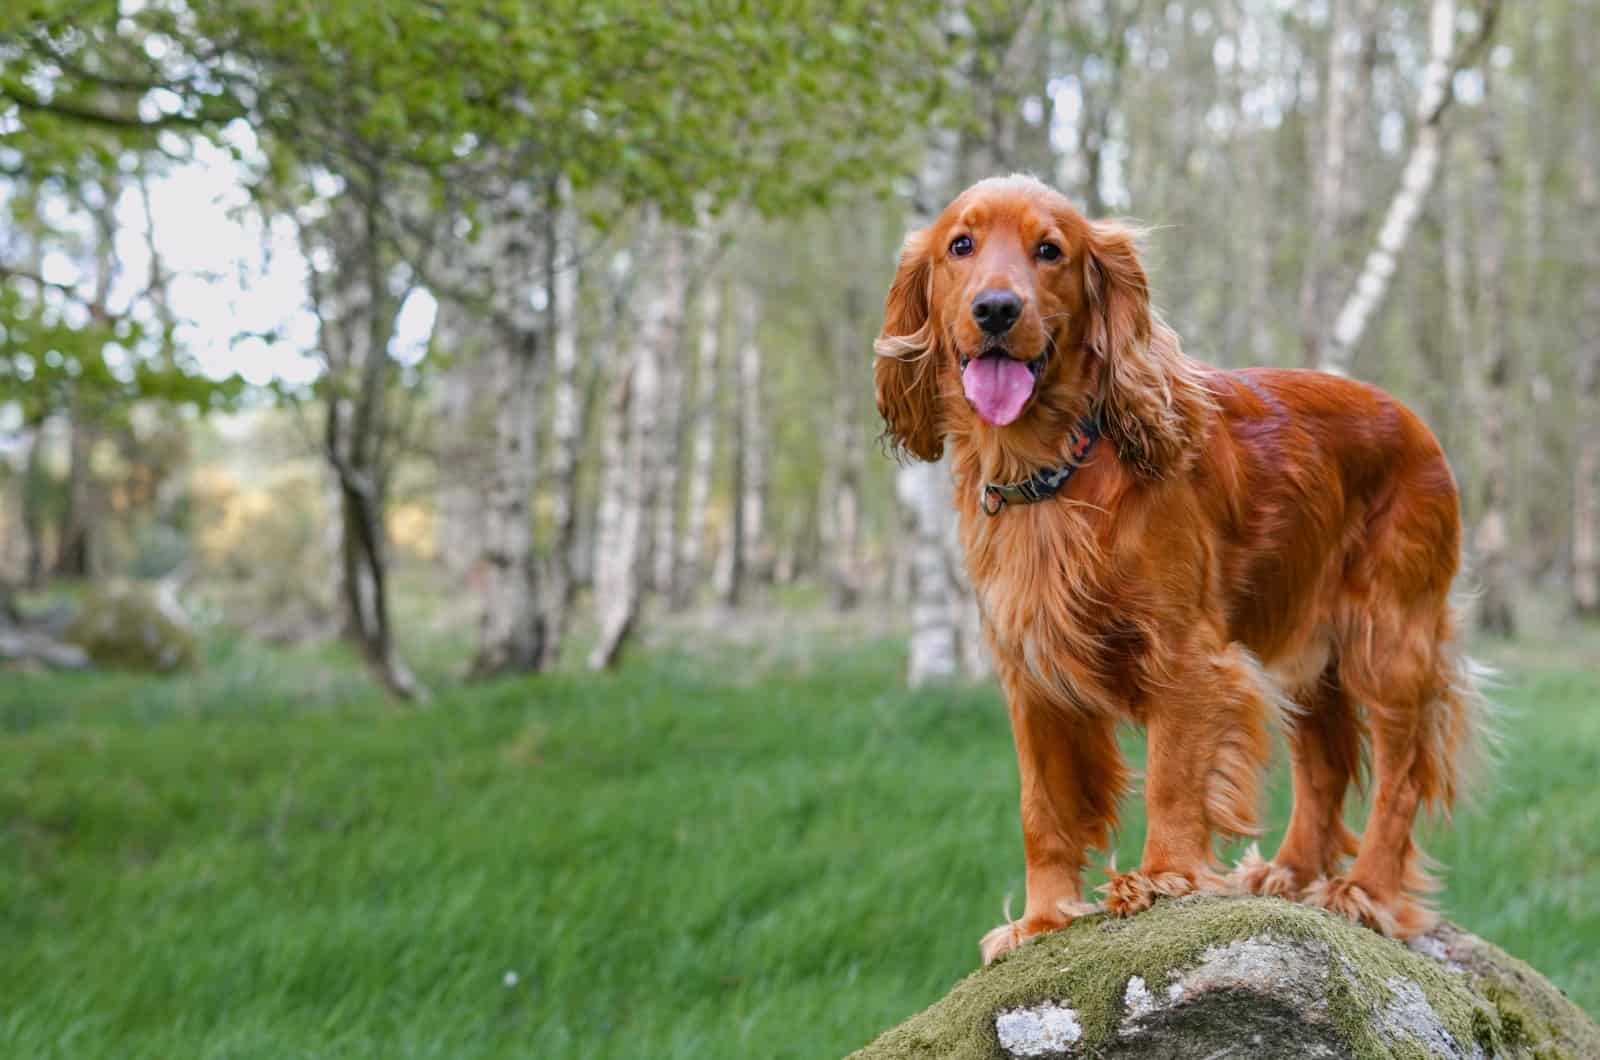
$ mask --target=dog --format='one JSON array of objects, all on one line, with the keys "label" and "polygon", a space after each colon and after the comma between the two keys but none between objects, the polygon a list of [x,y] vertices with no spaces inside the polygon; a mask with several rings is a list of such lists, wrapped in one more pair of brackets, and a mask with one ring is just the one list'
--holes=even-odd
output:
[{"label": "dog", "polygon": [[[875,348],[875,393],[887,440],[903,455],[933,462],[949,449],[962,547],[1011,721],[1019,769],[1027,904],[1022,914],[980,940],[984,963],[1097,907],[1084,901],[1081,876],[1089,850],[1105,849],[1130,775],[1114,737],[1117,724],[1131,721],[1147,730],[1147,835],[1140,864],[1101,887],[1104,910],[1123,917],[1189,892],[1255,893],[1305,901],[1400,939],[1427,931],[1437,919],[1424,894],[1435,886],[1411,831],[1419,806],[1449,811],[1484,714],[1473,668],[1461,650],[1450,595],[1461,554],[1458,491],[1439,442],[1415,414],[1379,388],[1329,373],[1265,368],[1223,370],[1190,358],[1151,306],[1147,278],[1129,225],[1085,219],[1062,194],[1027,176],[979,181],[904,243]],[[1212,839],[1258,833],[1258,791],[1276,727],[1290,746],[1295,801],[1284,840],[1269,862],[1252,848],[1228,875],[1216,864]],[[1374,785],[1370,815],[1359,839],[1343,823],[1345,792],[1369,771]]]}]

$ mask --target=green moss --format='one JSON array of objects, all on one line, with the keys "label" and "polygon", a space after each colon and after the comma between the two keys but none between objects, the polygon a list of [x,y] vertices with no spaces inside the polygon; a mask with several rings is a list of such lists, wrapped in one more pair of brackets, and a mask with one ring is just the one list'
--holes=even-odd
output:
[{"label": "green moss", "polygon": [[82,648],[97,665],[118,669],[163,673],[189,667],[196,659],[195,637],[180,616],[168,610],[158,597],[155,590],[134,584],[117,584],[93,589],[85,598],[67,633],[67,639]]},{"label": "green moss", "polygon": [[[1099,916],[1079,920],[1065,930],[1034,939],[991,967],[963,979],[941,1002],[884,1035],[856,1056],[861,1060],[902,1060],[930,1057],[976,1059],[1002,1056],[992,1026],[996,1011],[1055,1000],[1074,1008],[1084,1032],[1077,1052],[1090,1056],[1111,1039],[1124,1015],[1124,994],[1129,977],[1139,975],[1159,998],[1174,977],[1200,962],[1207,948],[1262,936],[1316,942],[1329,951],[1325,996],[1337,1037],[1361,1060],[1395,1057],[1426,1059],[1431,1055],[1419,1041],[1392,1040],[1381,1031],[1381,1014],[1394,997],[1393,983],[1415,983],[1447,1031],[1459,1042],[1477,1042],[1486,1052],[1528,1056],[1561,1040],[1548,1019],[1530,1016],[1529,1006],[1547,1003],[1553,988],[1528,978],[1514,991],[1497,979],[1498,988],[1479,996],[1462,975],[1409,948],[1319,911],[1272,898],[1195,898],[1160,903],[1144,914],[1122,921]],[[1566,1004],[1586,1034],[1598,1033],[1579,1011]],[[1542,1001],[1525,1000],[1536,991]]]}]

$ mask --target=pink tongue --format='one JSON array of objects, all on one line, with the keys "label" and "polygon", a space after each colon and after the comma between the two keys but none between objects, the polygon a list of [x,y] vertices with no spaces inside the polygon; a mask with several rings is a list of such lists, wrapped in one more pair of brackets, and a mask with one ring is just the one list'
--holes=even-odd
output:
[{"label": "pink tongue", "polygon": [[1026,364],[1002,354],[981,357],[970,361],[961,375],[965,395],[983,419],[993,425],[1002,426],[1013,422],[1020,414],[1033,390],[1034,377]]}]

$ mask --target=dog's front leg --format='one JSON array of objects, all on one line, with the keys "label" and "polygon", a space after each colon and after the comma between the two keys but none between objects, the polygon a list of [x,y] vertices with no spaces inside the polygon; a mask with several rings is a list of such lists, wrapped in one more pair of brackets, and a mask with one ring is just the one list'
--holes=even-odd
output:
[{"label": "dog's front leg", "polygon": [[1185,663],[1161,692],[1153,695],[1145,712],[1148,734],[1146,777],[1147,832],[1140,869],[1112,877],[1103,888],[1106,910],[1121,917],[1147,909],[1158,896],[1174,897],[1196,891],[1222,891],[1226,887],[1213,862],[1212,837],[1217,833],[1234,836],[1256,832],[1259,779],[1270,752],[1269,722],[1274,709],[1265,677],[1251,657],[1236,645],[1220,651],[1186,654]]},{"label": "dog's front leg", "polygon": [[1022,682],[1004,681],[1007,691],[1021,784],[1021,815],[1026,871],[1026,902],[1022,919],[996,926],[979,943],[985,964],[1034,935],[1061,928],[1093,907],[1082,901],[1082,876],[1087,850],[1105,848],[1120,796],[1127,782],[1127,772],[1116,743],[1113,720],[1058,706],[1028,693]]}]

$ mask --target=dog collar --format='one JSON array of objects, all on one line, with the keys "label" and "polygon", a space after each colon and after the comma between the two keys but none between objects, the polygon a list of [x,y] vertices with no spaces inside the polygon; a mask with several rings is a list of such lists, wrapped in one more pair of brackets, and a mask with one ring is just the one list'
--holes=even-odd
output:
[{"label": "dog collar", "polygon": [[1008,483],[985,483],[980,494],[980,507],[987,516],[995,516],[1006,504],[1030,504],[1048,499],[1060,491],[1083,463],[1101,433],[1097,419],[1086,415],[1075,427],[1069,439],[1069,460],[1062,465],[1041,470],[1024,479]]}]

